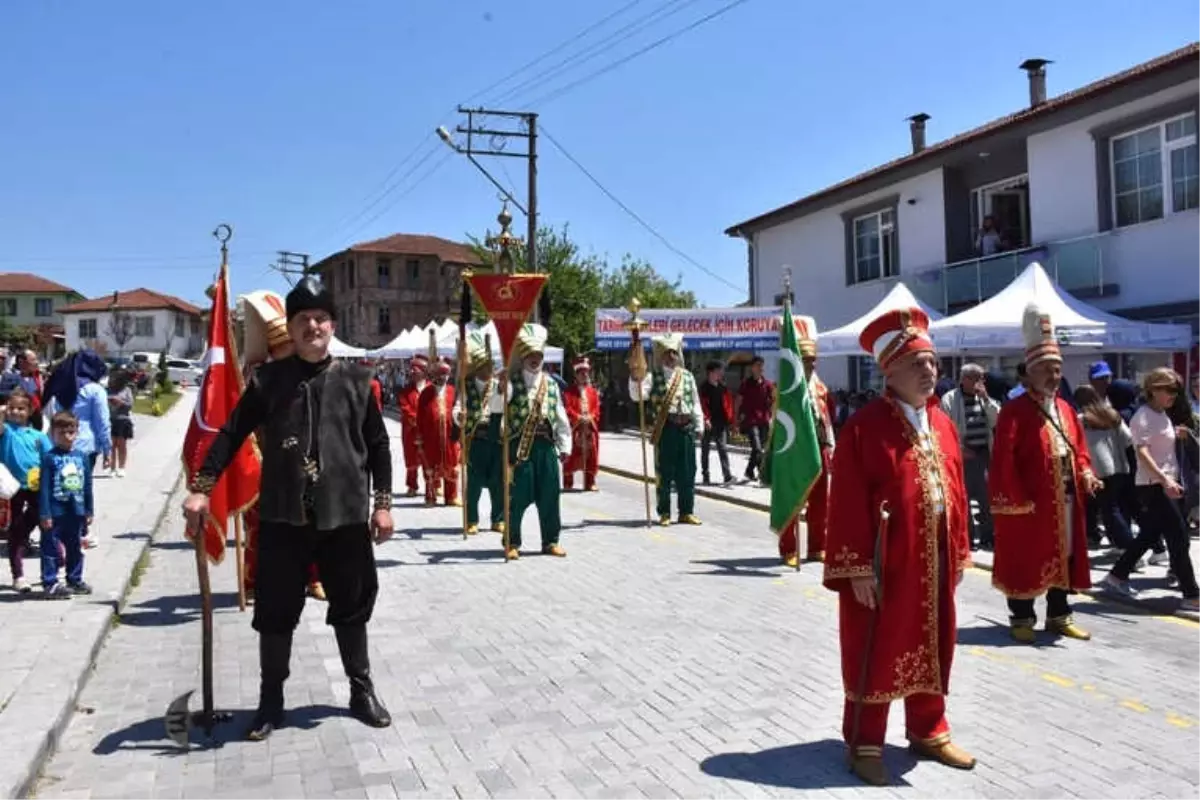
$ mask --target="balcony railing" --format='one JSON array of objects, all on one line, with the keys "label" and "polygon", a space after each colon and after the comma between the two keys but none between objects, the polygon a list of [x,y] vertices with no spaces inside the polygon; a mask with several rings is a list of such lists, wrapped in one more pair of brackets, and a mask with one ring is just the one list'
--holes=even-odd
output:
[{"label": "balcony railing", "polygon": [[1060,241],[986,257],[950,263],[940,267],[911,274],[906,282],[918,299],[942,313],[953,313],[984,301],[997,294],[1034,261],[1041,263],[1051,277],[1065,290],[1085,296],[1096,296],[1104,291],[1104,252],[1108,234],[1097,235]]}]

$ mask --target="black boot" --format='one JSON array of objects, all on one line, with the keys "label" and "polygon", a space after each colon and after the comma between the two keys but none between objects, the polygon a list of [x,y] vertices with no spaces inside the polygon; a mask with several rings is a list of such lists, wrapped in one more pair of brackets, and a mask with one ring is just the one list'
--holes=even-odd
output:
[{"label": "black boot", "polygon": [[377,728],[385,728],[391,725],[391,715],[376,696],[370,674],[366,625],[335,626],[336,637],[345,672],[350,681],[350,697],[349,708],[352,716],[369,726]]},{"label": "black boot", "polygon": [[282,726],[284,714],[284,683],[289,675],[289,666],[293,635],[289,632],[285,634],[260,634],[259,640],[261,681],[259,705],[246,736],[250,741],[261,741],[269,737],[275,728]]}]

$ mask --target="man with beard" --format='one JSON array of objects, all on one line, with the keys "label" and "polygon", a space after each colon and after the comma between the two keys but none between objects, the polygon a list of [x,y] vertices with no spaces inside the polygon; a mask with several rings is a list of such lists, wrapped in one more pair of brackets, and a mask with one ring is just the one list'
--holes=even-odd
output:
[{"label": "man with beard", "polygon": [[583,491],[598,491],[596,484],[598,465],[600,402],[598,392],[592,384],[590,360],[582,355],[574,361],[575,383],[564,391],[564,403],[573,434],[572,452],[563,469],[564,489],[571,490],[574,486],[574,473],[583,470]]},{"label": "man with beard", "polygon": [[419,398],[417,415],[419,436],[418,444],[421,449],[425,473],[425,505],[432,506],[437,504],[439,489],[447,506],[461,506],[461,501],[458,497],[459,444],[454,435],[453,409],[455,402],[455,387],[450,384],[451,365],[448,360],[439,360],[434,368],[433,382],[425,387]]},{"label": "man with beard", "polygon": [[904,699],[907,735],[914,753],[958,769],[973,769],[976,760],[952,743],[944,709],[956,639],[955,591],[970,561],[966,516],[968,512],[957,432],[936,399],[937,360],[924,311],[913,308],[889,312],[870,323],[859,337],[862,348],[876,359],[887,378],[887,395],[873,400],[849,418],[839,436],[832,466],[824,586],[838,593],[842,670],[845,693],[843,728],[851,770],[869,785],[885,785],[889,779],[881,758],[891,701]]},{"label": "man with beard", "polygon": [[391,725],[390,715],[376,696],[370,674],[367,628],[379,589],[371,538],[379,544],[392,536],[391,497],[391,458],[388,433],[370,389],[370,374],[359,365],[333,360],[327,352],[335,329],[333,296],[314,278],[306,277],[286,297],[287,326],[296,354],[258,367],[226,423],[214,439],[183,507],[192,527],[200,527],[209,509],[209,494],[248,436],[262,430],[258,583],[253,626],[258,631],[261,678],[259,705],[247,736],[262,741],[284,722],[284,683],[288,676],[293,633],[303,610],[308,566],[315,561],[328,593],[327,624],[334,627],[341,660],[350,684],[350,712],[359,720],[375,728]]},{"label": "man with beard", "polygon": [[704,428],[703,408],[694,376],[682,364],[683,337],[679,334],[665,334],[652,339],[657,366],[641,382],[629,378],[629,393],[634,402],[646,396],[648,416],[653,415],[653,428],[649,437],[653,446],[657,489],[657,510],[661,526],[671,525],[671,493],[673,485],[678,493],[679,515],[678,520],[681,524],[700,525],[702,521],[694,514],[696,458],[696,437]]},{"label": "man with beard", "polygon": [[1071,639],[1088,640],[1091,635],[1074,623],[1067,593],[1091,587],[1087,545],[1085,495],[1095,494],[1103,484],[1092,472],[1088,446],[1076,413],[1058,394],[1062,378],[1062,357],[1050,317],[1031,302],[1024,311],[1023,328],[1025,343],[1025,392],[1001,407],[995,427],[993,457],[989,479],[990,508],[995,532],[993,586],[1006,596],[1010,613],[1011,635],[1016,641],[1030,645],[1036,641],[1034,599],[1046,594],[1048,631]]},{"label": "man with beard", "polygon": [[406,484],[407,496],[414,497],[418,494],[418,474],[423,471],[421,449],[417,444],[420,438],[417,417],[420,396],[427,384],[428,360],[424,355],[416,354],[410,361],[407,384],[399,391],[397,403],[401,417],[403,454],[406,470]]},{"label": "man with beard", "polygon": [[510,437],[509,452],[512,463],[510,514],[511,533],[505,557],[510,560],[519,558],[522,541],[522,516],[530,504],[536,505],[540,526],[542,554],[565,558],[566,552],[559,543],[561,529],[559,464],[570,456],[572,448],[571,428],[559,390],[558,383],[543,370],[545,348],[548,336],[546,329],[539,324],[525,324],[518,335],[515,351],[520,361],[520,370],[512,376],[508,421],[511,427],[504,433]]}]

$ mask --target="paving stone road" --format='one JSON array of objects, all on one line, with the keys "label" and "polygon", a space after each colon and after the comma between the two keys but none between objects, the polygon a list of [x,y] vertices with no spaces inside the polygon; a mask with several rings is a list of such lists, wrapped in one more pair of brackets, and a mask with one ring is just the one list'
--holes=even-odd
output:
[{"label": "paving stone road", "polygon": [[862,788],[843,768],[835,603],[811,567],[796,574],[779,567],[764,514],[712,500],[698,501],[703,528],[644,528],[641,485],[604,476],[600,493],[565,496],[565,561],[538,556],[535,520],[526,519],[527,557],[504,565],[496,533],[461,539],[458,508],[425,509],[407,498],[397,498],[398,537],[376,550],[382,589],[371,629],[375,679],[396,720],[390,730],[371,730],[344,716],[348,690],[321,603],[309,602],[298,634],[287,693],[291,725],[262,744],[237,740],[257,698],[257,657],[249,617],[236,609],[232,563],[215,570],[217,705],[236,710],[235,722],[218,730],[222,747],[179,753],[165,741],[161,716],[172,697],[199,686],[200,635],[192,554],[181,542],[178,518],[156,540],[149,567],[105,647],[55,757],[44,767],[39,797],[900,797],[1195,797],[1200,787],[1196,624],[1095,601],[1080,602],[1076,613],[1096,637],[1089,643],[1043,639],[1033,648],[1008,641],[1004,603],[981,571],[968,574],[960,591],[960,636],[949,707],[956,740],[980,757],[979,769],[967,774],[911,759],[903,748],[902,711],[894,710],[886,758],[901,785],[881,790]]}]

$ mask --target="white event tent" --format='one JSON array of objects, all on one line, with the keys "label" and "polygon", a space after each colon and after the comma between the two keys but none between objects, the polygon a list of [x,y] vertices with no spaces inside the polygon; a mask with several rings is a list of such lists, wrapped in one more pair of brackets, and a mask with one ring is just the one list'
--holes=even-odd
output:
[{"label": "white event tent", "polygon": [[330,355],[336,358],[361,358],[366,357],[367,353],[365,349],[351,346],[341,341],[336,336],[332,336],[330,342],[329,351]]},{"label": "white event tent", "polygon": [[[438,357],[457,358],[457,351],[459,332],[457,324],[449,319],[439,327],[434,321],[422,328],[415,327],[402,333],[386,345],[366,353],[370,358],[397,359],[411,358],[415,354],[427,354],[429,350],[430,330],[435,331],[435,345]],[[493,322],[489,321],[485,326],[469,325],[468,330],[480,330],[486,335],[491,335],[491,347],[494,361],[499,364],[501,357],[498,336]],[[564,355],[562,348],[547,346],[545,358],[548,363],[562,364]]]},{"label": "white event tent", "polygon": [[1022,322],[1025,308],[1033,300],[1050,316],[1062,346],[1069,351],[1074,347],[1093,352],[1101,350],[1111,352],[1183,351],[1191,347],[1191,331],[1187,325],[1148,323],[1126,319],[1092,307],[1064,291],[1050,277],[1039,263],[1034,262],[999,293],[977,305],[949,317],[942,318],[931,325],[931,332],[942,354],[1023,350]]},{"label": "white event tent", "polygon": [[818,332],[819,353],[822,357],[833,356],[862,355],[862,350],[859,343],[859,338],[864,328],[876,318],[890,311],[915,307],[922,309],[933,320],[940,320],[943,316],[917,299],[903,282],[897,282],[883,299],[868,311],[856,319],[838,328],[825,332]]}]

